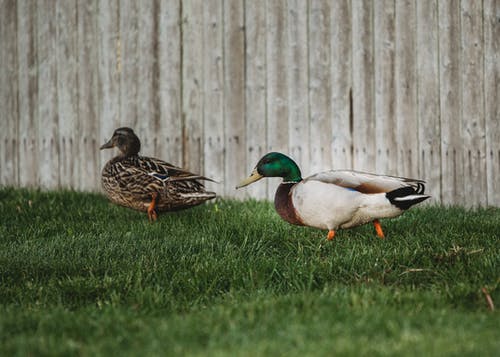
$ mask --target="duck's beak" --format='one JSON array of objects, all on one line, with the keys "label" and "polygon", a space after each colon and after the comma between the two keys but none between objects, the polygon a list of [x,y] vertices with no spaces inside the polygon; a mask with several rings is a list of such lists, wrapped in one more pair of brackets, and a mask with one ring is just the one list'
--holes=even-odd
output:
[{"label": "duck's beak", "polygon": [[257,169],[254,169],[248,178],[245,179],[239,183],[236,187],[236,189],[238,189],[246,186],[263,178],[263,177],[265,177],[258,173]]},{"label": "duck's beak", "polygon": [[104,144],[100,147],[100,150],[105,149],[112,148],[114,147],[114,143],[113,145],[111,138],[109,141]]}]

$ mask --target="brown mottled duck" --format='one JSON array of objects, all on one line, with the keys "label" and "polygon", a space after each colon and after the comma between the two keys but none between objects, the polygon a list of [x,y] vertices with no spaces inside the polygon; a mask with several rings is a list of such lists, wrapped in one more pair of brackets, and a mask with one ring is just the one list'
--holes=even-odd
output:
[{"label": "brown mottled duck", "polygon": [[108,198],[114,203],[137,210],[147,212],[150,221],[156,221],[158,212],[171,211],[193,207],[216,197],[216,193],[205,190],[202,180],[214,181],[211,179],[188,171],[158,159],[139,155],[141,144],[139,139],[132,129],[127,127],[122,127],[115,130],[111,139],[100,147],[101,150],[115,147],[119,148],[120,153],[106,163],[102,171],[102,186]]}]

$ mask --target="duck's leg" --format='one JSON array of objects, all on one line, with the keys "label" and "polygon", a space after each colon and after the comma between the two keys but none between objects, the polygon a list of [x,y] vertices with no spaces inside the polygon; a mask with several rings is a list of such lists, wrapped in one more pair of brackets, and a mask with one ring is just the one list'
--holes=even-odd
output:
[{"label": "duck's leg", "polygon": [[380,223],[378,219],[375,219],[373,222],[377,235],[379,238],[384,239],[385,237],[385,236]]},{"label": "duck's leg", "polygon": [[149,220],[151,222],[156,221],[157,217],[157,214],[155,210],[158,193],[154,192],[151,194],[152,198],[151,202],[148,207],[147,211]]},{"label": "duck's leg", "polygon": [[330,229],[327,236],[327,240],[329,241],[333,240],[334,237],[336,232],[334,231],[336,230]]}]

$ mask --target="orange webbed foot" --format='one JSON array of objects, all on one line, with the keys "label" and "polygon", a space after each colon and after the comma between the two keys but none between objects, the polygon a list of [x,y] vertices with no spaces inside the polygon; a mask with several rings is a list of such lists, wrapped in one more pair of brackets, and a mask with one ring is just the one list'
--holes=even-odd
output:
[{"label": "orange webbed foot", "polygon": [[329,231],[327,236],[327,240],[329,241],[333,240],[334,237],[336,232],[332,229],[330,230]]},{"label": "orange webbed foot", "polygon": [[153,193],[152,194],[152,200],[148,207],[147,211],[148,215],[148,218],[150,222],[153,222],[157,220],[157,214],[155,210],[157,197],[159,195],[155,192]]},{"label": "orange webbed foot", "polygon": [[379,238],[384,239],[385,237],[385,236],[380,223],[378,219],[375,219],[373,222],[377,235]]}]

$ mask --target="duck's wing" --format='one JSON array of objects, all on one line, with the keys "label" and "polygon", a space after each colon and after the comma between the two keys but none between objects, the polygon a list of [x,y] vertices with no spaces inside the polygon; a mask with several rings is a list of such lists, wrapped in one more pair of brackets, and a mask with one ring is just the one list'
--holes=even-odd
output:
[{"label": "duck's wing", "polygon": [[315,174],[306,178],[305,181],[310,180],[314,180],[336,185],[349,189],[355,190],[359,192],[368,194],[379,193],[386,193],[404,187],[412,187],[417,194],[423,194],[425,189],[425,181],[421,180],[385,175],[380,175],[350,170],[332,170]]},{"label": "duck's wing", "polygon": [[163,181],[167,180],[171,182],[174,181],[181,181],[204,180],[208,181],[215,182],[214,180],[199,174],[195,174],[189,171],[171,164],[162,160],[148,157],[142,157],[138,156],[137,159],[136,167],[141,169],[148,175],[152,176],[158,179]]}]

